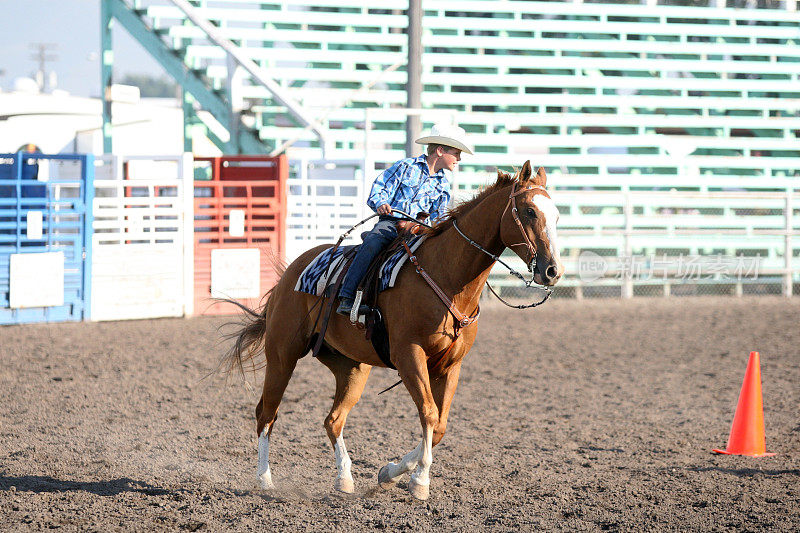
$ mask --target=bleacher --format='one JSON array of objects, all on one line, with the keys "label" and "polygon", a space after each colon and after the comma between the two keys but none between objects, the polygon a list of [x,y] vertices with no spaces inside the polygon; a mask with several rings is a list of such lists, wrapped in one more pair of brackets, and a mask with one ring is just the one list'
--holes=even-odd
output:
[{"label": "bleacher", "polygon": [[[465,123],[479,148],[475,168],[509,163],[532,153],[551,156],[552,165],[572,174],[605,174],[601,160],[590,157],[608,147],[625,148],[618,166],[641,169],[643,174],[671,174],[660,167],[671,167],[658,134],[690,137],[694,154],[710,157],[704,168],[713,174],[778,175],[797,171],[799,116],[800,15],[789,9],[744,9],[595,2],[590,3],[482,0],[428,1],[424,1],[423,107],[485,113]],[[200,0],[198,10],[316,117],[343,103],[347,104],[329,114],[326,123],[339,157],[358,158],[363,151],[363,136],[353,134],[364,122],[364,109],[392,109],[405,104],[406,1],[400,1],[330,0]],[[212,43],[168,0],[137,2],[141,15],[183,55],[185,63],[202,71],[214,88],[225,89],[228,73],[225,51]],[[241,92],[263,140],[273,147],[299,135],[307,151],[320,144],[313,134],[293,125],[265,88],[245,78]],[[396,160],[404,146],[404,116],[374,121],[373,137],[379,161]],[[382,74],[398,62],[399,69]],[[356,92],[372,82],[371,90]]]},{"label": "bleacher", "polygon": [[[800,15],[797,0],[743,4],[725,0],[681,6],[681,0],[637,3],[613,1],[557,2],[490,0],[427,0],[423,1],[423,126],[428,127],[436,120],[455,120],[467,129],[476,147],[476,155],[464,158],[455,185],[458,197],[491,180],[496,167],[511,169],[528,159],[546,168],[563,216],[561,224],[567,258],[582,250],[598,250],[609,256],[642,253],[766,253],[771,267],[785,272],[784,247],[797,259],[798,207],[788,219],[784,207],[800,194]],[[322,124],[333,151],[324,155],[329,159],[365,161],[358,175],[369,181],[380,168],[405,155],[406,1],[390,0],[196,0],[191,4]],[[228,90],[230,62],[227,54],[169,0],[126,0],[128,5],[216,92]],[[244,100],[244,124],[254,128],[269,150],[295,140],[286,152],[295,161],[321,158],[321,140],[312,130],[296,123],[268,89],[245,74],[235,92]],[[626,204],[631,209],[626,220],[620,211]]]}]

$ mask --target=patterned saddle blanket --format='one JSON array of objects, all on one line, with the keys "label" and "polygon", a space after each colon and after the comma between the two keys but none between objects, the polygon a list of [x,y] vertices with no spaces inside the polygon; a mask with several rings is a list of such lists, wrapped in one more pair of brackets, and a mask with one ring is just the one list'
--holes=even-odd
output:
[{"label": "patterned saddle blanket", "polygon": [[[343,268],[345,253],[358,247],[351,245],[349,246],[341,246],[334,251],[332,247],[326,249],[310,262],[300,276],[294,290],[300,292],[320,296],[326,293],[328,287],[334,285],[343,273]],[[397,251],[384,261],[380,268],[379,292],[394,287],[399,271],[408,258],[404,248],[400,247]],[[409,248],[414,252],[424,242],[425,236],[415,236],[409,243]]]}]

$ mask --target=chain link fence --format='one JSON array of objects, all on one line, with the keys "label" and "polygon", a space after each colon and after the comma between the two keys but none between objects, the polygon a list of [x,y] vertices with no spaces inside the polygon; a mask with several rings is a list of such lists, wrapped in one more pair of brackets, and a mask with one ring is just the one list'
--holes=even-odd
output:
[{"label": "chain link fence", "polygon": [[[562,214],[559,242],[565,274],[554,289],[553,297],[576,298],[604,298],[778,295],[790,296],[800,294],[800,208],[794,191],[790,189],[784,192],[766,193],[737,192],[693,193],[616,193],[603,199],[601,192],[573,191],[566,194],[556,191],[552,194]],[[495,268],[490,280],[504,298],[523,300],[537,299],[540,289],[523,287],[500,268]],[[506,251],[506,255],[523,271],[522,261]]]}]

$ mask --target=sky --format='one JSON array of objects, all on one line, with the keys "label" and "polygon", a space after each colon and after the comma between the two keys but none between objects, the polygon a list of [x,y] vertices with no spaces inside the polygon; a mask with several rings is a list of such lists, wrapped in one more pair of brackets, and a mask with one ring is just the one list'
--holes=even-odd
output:
[{"label": "sky", "polygon": [[[48,63],[47,70],[55,70],[58,77],[58,88],[79,96],[98,96],[100,92],[100,65],[99,61],[100,39],[100,0],[0,0],[0,59],[0,87],[4,92],[12,89],[15,77],[31,77],[38,67],[37,62],[31,58],[35,51],[30,44],[41,43],[52,43],[57,47],[50,53],[57,56],[56,60]],[[113,40],[115,63],[115,78],[129,73],[149,74],[156,77],[165,75],[163,70],[119,24],[114,23]]]}]

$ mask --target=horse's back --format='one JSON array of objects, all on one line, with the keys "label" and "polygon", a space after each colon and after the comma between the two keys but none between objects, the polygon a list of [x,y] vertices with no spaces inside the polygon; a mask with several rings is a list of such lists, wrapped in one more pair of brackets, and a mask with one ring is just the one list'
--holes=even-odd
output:
[{"label": "horse's back", "polygon": [[[333,244],[322,244],[314,247],[305,251],[287,266],[283,274],[276,285],[271,291],[274,298],[279,301],[282,301],[284,305],[291,301],[296,303],[303,302],[302,306],[305,308],[311,305],[317,300],[316,296],[294,291],[300,277],[308,265],[326,249],[331,248]],[[307,298],[296,298],[299,296]]]},{"label": "horse's back", "polygon": [[288,265],[281,279],[281,283],[290,281],[293,287],[294,285],[306,267],[325,250],[332,247],[332,244],[322,244],[309,249],[304,252]]}]

